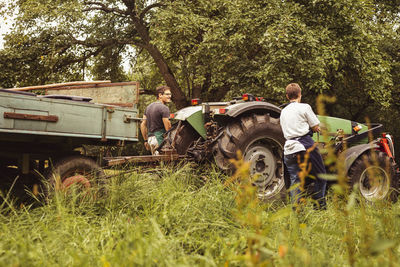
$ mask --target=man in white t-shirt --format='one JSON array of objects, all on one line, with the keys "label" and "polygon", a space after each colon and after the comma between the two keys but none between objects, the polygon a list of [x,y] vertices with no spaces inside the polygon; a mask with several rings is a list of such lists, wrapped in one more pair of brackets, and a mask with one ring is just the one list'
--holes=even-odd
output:
[{"label": "man in white t-shirt", "polygon": [[[309,104],[301,103],[301,87],[296,83],[291,83],[286,88],[286,96],[290,102],[281,112],[280,118],[280,122],[283,133],[286,140],[284,148],[284,162],[290,175],[291,187],[300,182],[298,174],[300,171],[299,162],[303,162],[307,149],[311,148],[309,152],[309,164],[311,164],[311,169],[310,173],[314,179],[314,188],[311,196],[318,201],[320,209],[326,207],[325,197],[326,189],[326,180],[318,178],[318,175],[326,172],[322,157],[317,147],[314,147],[314,142],[312,138],[313,132],[320,132],[319,124],[320,122]],[[298,202],[301,195],[300,188],[297,187],[290,192],[292,201]]]}]

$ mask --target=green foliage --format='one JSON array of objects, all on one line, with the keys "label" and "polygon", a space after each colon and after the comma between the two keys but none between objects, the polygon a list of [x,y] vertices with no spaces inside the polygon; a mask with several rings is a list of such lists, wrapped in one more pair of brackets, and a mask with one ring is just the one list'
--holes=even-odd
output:
[{"label": "green foliage", "polygon": [[124,48],[122,47],[108,47],[101,52],[94,60],[93,66],[91,72],[94,76],[94,80],[110,80],[113,82],[121,82],[129,80],[127,76],[124,72],[123,68],[121,64],[122,60],[122,56],[121,54]]},{"label": "green foliage", "polygon": [[84,1],[72,0],[64,1],[49,0],[45,1],[17,1],[9,5],[9,9],[19,9],[18,15],[15,19],[13,31],[7,35],[5,47],[2,51],[6,57],[0,57],[0,62],[6,71],[0,79],[0,84],[5,87],[40,84],[77,80],[84,80],[85,76],[93,76],[94,78],[109,79],[113,81],[123,81],[127,79],[123,72],[121,64],[121,57],[125,51],[123,46],[118,46],[115,42],[103,40],[118,34],[118,29],[121,25],[121,19],[115,16],[107,14],[101,16],[92,12],[84,12]]},{"label": "green foliage", "polygon": [[[8,39],[9,43],[19,43],[16,33],[22,34],[32,45],[43,32],[49,32],[46,40],[53,55],[46,62],[49,66],[62,65],[68,65],[79,62],[88,66],[93,65],[94,75],[125,79],[120,68],[121,56],[128,56],[124,47],[132,44],[139,48],[134,56],[139,57],[135,67],[142,75],[135,75],[148,89],[152,89],[154,80],[161,84],[160,77],[166,78],[160,69],[159,60],[144,43],[148,38],[163,55],[170,70],[175,76],[186,97],[202,97],[206,100],[220,100],[229,92],[239,93],[245,91],[263,95],[274,102],[283,102],[282,88],[291,81],[298,81],[305,89],[306,100],[312,100],[320,93],[335,94],[343,97],[350,92],[366,100],[362,103],[357,103],[357,108],[364,109],[365,103],[374,103],[388,107],[393,80],[390,72],[394,57],[382,48],[388,43],[388,35],[393,40],[399,40],[394,26],[398,19],[397,7],[386,1],[360,1],[341,0],[333,2],[321,1],[291,1],[227,0],[165,1],[156,8],[146,10],[154,2],[142,1],[131,1],[139,13],[143,10],[143,26],[147,27],[149,35],[145,38],[138,33],[139,29],[135,22],[121,11],[130,10],[128,6],[120,1],[104,0],[95,5],[79,0],[58,1],[54,0],[38,1],[17,1],[9,8],[20,8],[15,30]],[[40,49],[31,46],[27,51]],[[50,51],[38,54],[47,56]],[[90,56],[95,56],[95,60],[89,60]],[[37,61],[41,56],[35,55]],[[350,97],[356,103],[355,97]]]},{"label": "green foliage", "polygon": [[[17,86],[21,86],[38,85],[47,83],[60,82],[74,80],[82,80],[82,76],[79,64],[72,64],[67,66],[58,63],[60,59],[54,55],[54,47],[51,43],[51,39],[55,37],[52,32],[43,31],[37,36],[28,36],[19,34],[9,35],[7,38],[8,41],[5,49],[0,51],[0,68],[4,71],[0,74],[1,86],[7,88]],[[65,55],[63,59],[71,58],[71,55]]]},{"label": "green foliage", "polygon": [[[393,34],[393,20],[378,23],[372,23],[378,11],[371,2],[346,0],[333,2],[321,1],[228,1],[200,1],[175,1],[157,13],[153,21],[152,36],[160,50],[168,56],[182,87],[187,88],[186,94],[195,97],[201,96],[209,100],[218,100],[224,97],[228,91],[237,94],[245,91],[262,95],[273,102],[283,102],[282,92],[285,85],[292,81],[298,81],[304,88],[305,99],[314,102],[314,98],[321,93],[343,96],[343,108],[347,107],[351,101],[356,102],[358,97],[365,101],[354,107],[358,110],[366,108],[361,104],[366,103],[389,106],[391,87],[393,83],[390,71],[393,58],[381,48],[381,44],[387,42],[382,33]],[[344,97],[349,92],[355,97]]]},{"label": "green foliage", "polygon": [[153,92],[153,95],[156,95],[155,90],[159,85],[164,84],[162,76],[159,71],[154,61],[152,61],[150,55],[144,51],[142,51],[139,56],[135,57],[134,65],[129,76],[131,80],[140,82],[140,87],[147,92]]}]

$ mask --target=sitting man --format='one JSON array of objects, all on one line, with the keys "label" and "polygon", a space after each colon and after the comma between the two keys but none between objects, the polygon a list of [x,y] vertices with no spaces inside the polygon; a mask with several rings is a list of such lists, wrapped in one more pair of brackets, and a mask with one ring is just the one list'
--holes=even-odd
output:
[{"label": "sitting man", "polygon": [[171,124],[169,120],[170,114],[169,108],[165,104],[171,102],[171,92],[169,86],[161,86],[157,88],[157,101],[154,102],[147,106],[143,116],[143,119],[140,126],[141,132],[145,142],[145,146],[147,150],[150,150],[153,155],[158,153],[156,150],[163,140],[163,134],[171,128]]}]

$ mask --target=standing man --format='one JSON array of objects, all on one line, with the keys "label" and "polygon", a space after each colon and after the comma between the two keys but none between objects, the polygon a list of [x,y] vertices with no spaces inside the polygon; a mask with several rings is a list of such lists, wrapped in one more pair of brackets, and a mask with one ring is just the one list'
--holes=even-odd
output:
[{"label": "standing man", "polygon": [[163,134],[171,128],[171,124],[169,120],[170,114],[169,108],[165,104],[171,102],[171,92],[169,86],[161,86],[156,88],[157,96],[157,101],[152,103],[148,105],[144,113],[142,122],[140,126],[141,132],[145,142],[145,146],[147,150],[150,150],[153,155],[156,154],[156,150],[158,146],[162,143],[163,139]]},{"label": "standing man", "polygon": [[[313,132],[320,132],[319,126],[320,122],[309,104],[301,103],[301,87],[296,83],[291,83],[286,88],[286,96],[290,102],[281,112],[280,118],[280,122],[283,133],[286,140],[284,148],[284,162],[290,175],[290,182],[292,186],[300,182],[298,173],[300,172],[299,162],[303,162],[307,149],[311,148],[309,152],[309,164],[311,164],[311,169],[310,173],[315,177],[313,195],[313,199],[317,200],[321,209],[326,208],[325,194],[326,192],[326,180],[318,178],[318,175],[326,172],[322,157],[317,147],[313,147],[314,143],[312,138]],[[292,201],[298,202],[300,197],[301,192],[299,188],[295,188],[290,193]]]}]

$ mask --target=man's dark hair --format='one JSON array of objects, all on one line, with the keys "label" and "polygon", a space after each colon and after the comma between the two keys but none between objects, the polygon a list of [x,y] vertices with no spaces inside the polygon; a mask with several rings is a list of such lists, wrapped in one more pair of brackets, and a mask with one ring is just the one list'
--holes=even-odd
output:
[{"label": "man's dark hair", "polygon": [[166,90],[170,90],[170,87],[163,85],[164,86],[160,86],[156,88],[157,98],[159,98],[160,94],[163,95]]},{"label": "man's dark hair", "polygon": [[289,100],[293,100],[298,98],[300,96],[301,90],[300,86],[296,83],[290,83],[286,88],[286,93],[289,99]]}]

